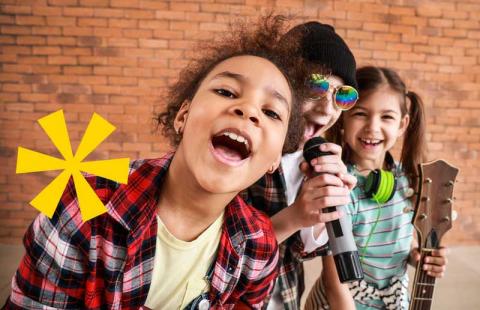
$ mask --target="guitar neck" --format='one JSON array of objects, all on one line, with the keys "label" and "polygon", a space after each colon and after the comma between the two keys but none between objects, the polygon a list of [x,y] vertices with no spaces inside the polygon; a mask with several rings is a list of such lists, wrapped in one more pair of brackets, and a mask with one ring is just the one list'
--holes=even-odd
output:
[{"label": "guitar neck", "polygon": [[435,278],[428,275],[426,271],[423,270],[423,263],[425,258],[432,250],[421,250],[421,257],[416,267],[415,277],[413,285],[411,300],[409,310],[430,310],[432,305],[434,288],[435,284]]}]

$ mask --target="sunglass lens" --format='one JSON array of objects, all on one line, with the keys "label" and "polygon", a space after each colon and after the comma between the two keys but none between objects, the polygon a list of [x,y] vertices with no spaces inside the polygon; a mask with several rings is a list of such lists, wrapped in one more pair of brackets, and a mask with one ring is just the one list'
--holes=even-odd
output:
[{"label": "sunglass lens", "polygon": [[311,91],[314,95],[318,96],[322,96],[326,94],[328,92],[329,88],[329,83],[327,79],[326,79],[322,76],[312,75],[310,82]]},{"label": "sunglass lens", "polygon": [[342,110],[348,110],[352,108],[354,106],[358,99],[358,93],[356,89],[350,86],[341,86],[341,87],[337,89],[335,96],[336,105]]}]

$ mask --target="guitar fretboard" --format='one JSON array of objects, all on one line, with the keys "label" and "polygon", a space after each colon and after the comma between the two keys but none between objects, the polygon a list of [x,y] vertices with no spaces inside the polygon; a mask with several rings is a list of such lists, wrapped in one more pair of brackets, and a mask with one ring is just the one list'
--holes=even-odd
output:
[{"label": "guitar fretboard", "polygon": [[435,283],[435,277],[428,276],[427,272],[423,270],[423,263],[425,258],[431,251],[431,249],[423,249],[421,252],[421,258],[417,264],[411,299],[410,306],[410,310],[430,310],[432,302]]}]

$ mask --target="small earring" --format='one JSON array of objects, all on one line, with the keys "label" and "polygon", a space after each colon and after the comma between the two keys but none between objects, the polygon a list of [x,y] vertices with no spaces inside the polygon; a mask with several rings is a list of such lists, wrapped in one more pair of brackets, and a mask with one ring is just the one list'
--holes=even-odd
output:
[{"label": "small earring", "polygon": [[182,134],[183,130],[183,127],[181,126],[177,127],[179,128],[175,128],[176,135],[177,134],[179,135]]},{"label": "small earring", "polygon": [[275,165],[273,165],[268,169],[268,173],[270,173],[270,174],[274,172],[276,170]]}]

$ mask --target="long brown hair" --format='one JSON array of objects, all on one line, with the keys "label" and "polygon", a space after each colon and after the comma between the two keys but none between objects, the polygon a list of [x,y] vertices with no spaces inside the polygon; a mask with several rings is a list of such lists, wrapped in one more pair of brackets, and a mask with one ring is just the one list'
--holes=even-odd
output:
[{"label": "long brown hair", "polygon": [[[370,95],[381,88],[386,86],[398,94],[402,118],[408,113],[410,121],[406,130],[401,152],[401,161],[404,171],[413,187],[416,188],[418,182],[417,179],[418,173],[417,168],[418,164],[425,160],[425,145],[426,147],[425,134],[426,128],[423,103],[419,95],[412,91],[407,90],[405,84],[397,73],[391,69],[382,67],[367,66],[357,69],[356,78],[358,83],[360,100],[364,100]],[[351,151],[344,141],[342,135],[343,121],[342,118],[326,133],[328,139],[332,142],[340,145],[344,148],[343,159],[346,163],[351,163]],[[406,105],[408,97],[410,104]]]}]

